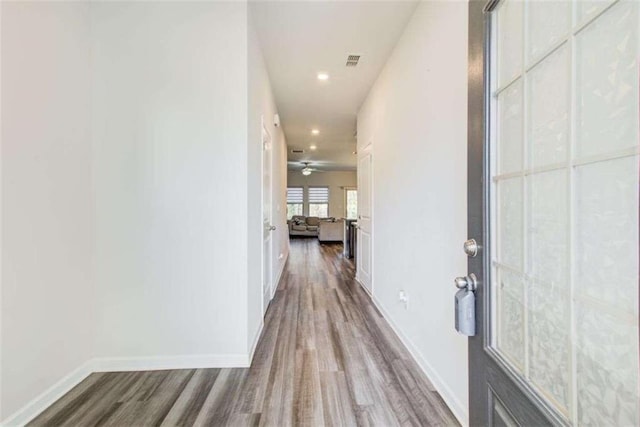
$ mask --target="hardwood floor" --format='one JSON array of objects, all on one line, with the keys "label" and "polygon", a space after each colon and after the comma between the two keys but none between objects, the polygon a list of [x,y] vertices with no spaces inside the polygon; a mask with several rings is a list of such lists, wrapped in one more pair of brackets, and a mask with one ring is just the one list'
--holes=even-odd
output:
[{"label": "hardwood floor", "polygon": [[145,425],[178,426],[205,425],[332,426],[459,425],[454,417],[359,285],[354,281],[354,264],[341,256],[342,245],[320,245],[316,239],[293,239],[290,258],[275,296],[267,312],[264,331],[250,369],[211,369],[102,373],[93,374],[36,418],[30,425],[37,426],[141,426]]}]

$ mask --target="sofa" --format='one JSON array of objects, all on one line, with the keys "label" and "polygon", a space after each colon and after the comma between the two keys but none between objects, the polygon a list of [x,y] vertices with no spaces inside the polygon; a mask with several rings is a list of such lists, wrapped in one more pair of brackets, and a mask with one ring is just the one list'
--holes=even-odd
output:
[{"label": "sofa", "polygon": [[294,215],[289,222],[289,232],[290,236],[318,236],[319,230],[320,218],[316,217],[309,217]]},{"label": "sofa", "polygon": [[293,216],[291,220],[288,221],[289,232],[290,236],[295,236],[318,237],[319,241],[343,241],[344,231],[344,220],[338,220],[325,218],[298,216]]},{"label": "sofa", "polygon": [[345,229],[345,224],[344,220],[340,219],[333,221],[321,221],[319,228],[318,240],[321,242],[343,242]]}]

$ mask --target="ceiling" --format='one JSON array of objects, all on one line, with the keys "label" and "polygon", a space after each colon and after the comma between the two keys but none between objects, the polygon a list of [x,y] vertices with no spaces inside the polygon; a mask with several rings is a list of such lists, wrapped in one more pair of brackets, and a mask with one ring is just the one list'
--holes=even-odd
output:
[{"label": "ceiling", "polygon": [[[251,3],[252,16],[265,59],[282,125],[288,144],[289,169],[303,169],[302,161],[309,161],[313,167],[323,170],[354,170],[356,165],[356,121],[357,113],[416,7],[417,1],[268,1]],[[356,54],[361,56],[357,66],[346,67],[347,56]],[[317,77],[319,72],[329,73],[329,79],[321,82]],[[304,154],[293,154],[291,149],[304,149]],[[311,129],[319,129],[319,135],[311,135]],[[311,145],[317,145],[315,152],[310,149]]]}]

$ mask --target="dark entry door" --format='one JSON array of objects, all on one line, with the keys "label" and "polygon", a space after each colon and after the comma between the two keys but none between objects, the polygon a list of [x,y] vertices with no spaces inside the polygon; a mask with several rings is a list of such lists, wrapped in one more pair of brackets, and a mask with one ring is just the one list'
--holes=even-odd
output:
[{"label": "dark entry door", "polygon": [[477,334],[469,339],[470,425],[587,425],[618,426],[639,425],[638,364],[638,212],[639,95],[638,60],[640,56],[640,2],[633,0],[604,1],[470,0],[469,18],[468,231],[478,245],[477,256],[469,249],[468,274],[479,278],[475,293]]}]

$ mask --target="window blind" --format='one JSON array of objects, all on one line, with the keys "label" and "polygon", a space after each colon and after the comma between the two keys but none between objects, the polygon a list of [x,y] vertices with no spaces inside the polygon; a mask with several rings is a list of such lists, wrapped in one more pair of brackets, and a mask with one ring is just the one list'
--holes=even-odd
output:
[{"label": "window blind", "polygon": [[329,187],[309,187],[308,192],[308,199],[309,203],[329,203]]},{"label": "window blind", "polygon": [[288,187],[287,190],[287,203],[303,203],[304,199],[303,187]]}]

